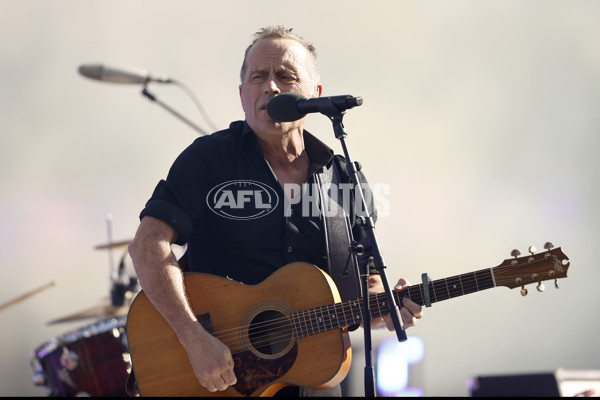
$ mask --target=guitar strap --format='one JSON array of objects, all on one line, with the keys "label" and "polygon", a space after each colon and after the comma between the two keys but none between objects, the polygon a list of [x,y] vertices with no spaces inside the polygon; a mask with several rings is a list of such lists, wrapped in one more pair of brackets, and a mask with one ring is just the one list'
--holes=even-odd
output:
[{"label": "guitar strap", "polygon": [[[344,199],[339,171],[333,161],[329,168],[323,168],[321,172],[314,174],[319,187],[324,227],[329,274],[338,288],[342,301],[356,300],[362,297],[360,278],[357,256],[352,250],[352,234],[350,218],[344,208],[343,199]],[[350,208],[353,203],[351,202],[345,206]]]}]

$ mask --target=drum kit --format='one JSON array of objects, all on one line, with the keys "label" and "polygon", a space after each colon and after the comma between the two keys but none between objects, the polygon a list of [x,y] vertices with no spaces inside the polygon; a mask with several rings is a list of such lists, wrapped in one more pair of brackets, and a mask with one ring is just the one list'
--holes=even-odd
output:
[{"label": "drum kit", "polygon": [[[80,328],[55,337],[35,348],[31,358],[32,378],[34,385],[44,387],[49,397],[88,397],[129,396],[126,387],[131,368],[131,362],[128,347],[126,331],[126,317],[131,303],[140,289],[137,278],[127,276],[124,271],[125,251],[117,272],[112,274],[111,303],[98,305],[48,322],[49,325],[92,319],[96,320]],[[0,311],[53,286],[55,282],[51,282],[0,306]],[[131,241],[122,241],[96,246],[96,250],[113,249],[127,246]]]}]

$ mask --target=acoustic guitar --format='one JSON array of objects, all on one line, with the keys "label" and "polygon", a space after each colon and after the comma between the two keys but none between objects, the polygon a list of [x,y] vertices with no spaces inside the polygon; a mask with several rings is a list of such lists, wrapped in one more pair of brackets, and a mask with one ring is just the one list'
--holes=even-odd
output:
[{"label": "acoustic guitar", "polygon": [[[323,389],[335,386],[345,378],[350,367],[351,355],[348,327],[362,322],[363,299],[342,302],[331,277],[315,266],[300,261],[283,266],[259,285],[246,285],[226,278],[200,273],[185,273],[185,287],[191,306],[203,326],[231,349],[235,363],[236,384],[221,392],[210,392],[200,385],[193,372],[187,354],[168,324],[153,306],[143,291],[138,292],[130,308],[127,318],[127,337],[133,370],[140,396],[199,396],[203,397],[226,396],[271,396],[283,387],[290,385]],[[401,304],[402,298],[407,297],[421,306],[500,286],[519,288],[524,296],[527,292],[526,285],[538,282],[538,290],[543,290],[542,281],[553,280],[558,288],[558,279],[566,277],[570,262],[560,248],[554,248],[547,242],[547,251],[536,254],[530,247],[530,255],[506,259],[498,266],[411,286],[394,294],[396,303]],[[386,315],[389,311],[386,293],[369,295],[369,308],[373,318]]]}]

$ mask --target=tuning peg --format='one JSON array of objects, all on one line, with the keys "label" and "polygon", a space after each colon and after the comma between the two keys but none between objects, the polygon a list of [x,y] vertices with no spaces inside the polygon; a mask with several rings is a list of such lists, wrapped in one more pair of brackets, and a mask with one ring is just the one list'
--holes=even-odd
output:
[{"label": "tuning peg", "polygon": [[556,289],[559,289],[558,278],[555,278],[554,280],[554,284]]},{"label": "tuning peg", "polygon": [[545,290],[545,286],[540,282],[538,282],[538,284],[536,288],[537,288],[538,292],[543,292]]},{"label": "tuning peg", "polygon": [[510,254],[512,256],[516,258],[522,253],[517,249],[513,249]]},{"label": "tuning peg", "polygon": [[546,242],[544,245],[544,249],[549,250],[550,250],[555,247],[554,246],[552,242]]},{"label": "tuning peg", "polygon": [[536,246],[530,245],[532,246],[529,246],[528,250],[532,255],[536,253],[535,252],[538,250],[534,247]]},{"label": "tuning peg", "polygon": [[523,297],[527,295],[528,293],[528,291],[523,285],[522,288],[520,292]]}]

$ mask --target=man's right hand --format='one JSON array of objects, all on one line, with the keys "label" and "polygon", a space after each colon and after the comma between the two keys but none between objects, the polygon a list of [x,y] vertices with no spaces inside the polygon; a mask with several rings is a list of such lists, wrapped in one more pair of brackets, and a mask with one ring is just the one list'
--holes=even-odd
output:
[{"label": "man's right hand", "polygon": [[196,377],[202,386],[210,392],[222,391],[237,383],[237,381],[234,371],[234,363],[230,349],[217,338],[205,331],[202,327],[198,326],[198,331],[194,334],[188,337],[184,344],[186,350]]}]

